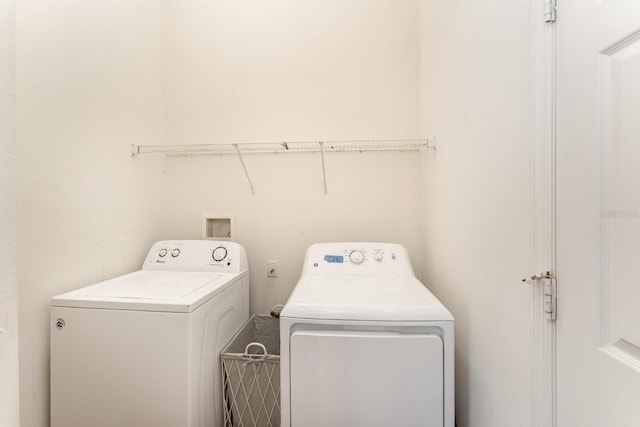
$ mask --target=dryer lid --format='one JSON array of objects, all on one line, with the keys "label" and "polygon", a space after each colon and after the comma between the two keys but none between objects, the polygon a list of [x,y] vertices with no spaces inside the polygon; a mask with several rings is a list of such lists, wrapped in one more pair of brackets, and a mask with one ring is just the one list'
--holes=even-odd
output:
[{"label": "dryer lid", "polygon": [[137,310],[172,312],[190,312],[229,287],[241,274],[230,274],[195,272],[156,271],[138,271],[59,295],[52,298],[51,307],[101,308],[106,309]]},{"label": "dryer lid", "polygon": [[281,313],[281,317],[286,318],[367,321],[452,321],[453,317],[440,301],[415,277],[405,276],[304,276],[299,281]]}]

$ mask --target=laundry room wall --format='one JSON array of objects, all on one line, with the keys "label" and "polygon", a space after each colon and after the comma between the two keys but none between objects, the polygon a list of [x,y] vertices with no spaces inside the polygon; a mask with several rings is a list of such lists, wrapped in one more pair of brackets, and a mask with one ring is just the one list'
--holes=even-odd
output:
[{"label": "laundry room wall", "polygon": [[0,6],[0,239],[2,243],[0,250],[0,426],[11,427],[18,427],[19,422],[18,351],[18,286],[16,249],[17,245],[16,220],[17,222],[16,207],[15,148],[15,1],[1,1]]},{"label": "laundry room wall", "polygon": [[150,245],[162,232],[164,201],[164,164],[161,158],[131,158],[130,144],[163,142],[163,10],[161,1],[97,0],[38,1],[22,0],[17,5],[17,148],[19,290],[21,427],[43,427],[49,425],[49,299],[56,294],[137,269]]},{"label": "laundry room wall", "polygon": [[[456,316],[457,356],[457,414],[459,427],[531,425],[530,335],[530,293],[518,280],[531,270],[532,250],[531,63],[529,0],[448,1],[430,0],[209,0],[68,0],[64,2],[20,1],[17,6],[16,177],[18,208],[14,219],[4,206],[0,215],[3,237],[18,243],[18,274],[11,259],[0,256],[0,267],[7,276],[8,299],[0,300],[0,316],[16,317],[15,274],[19,278],[20,408],[21,427],[48,426],[48,302],[53,295],[138,268],[152,240],[168,238],[201,238],[202,212],[234,213],[235,239],[247,248],[251,270],[252,312],[264,312],[285,301],[298,278],[305,248],[313,242],[352,240],[396,241],[407,246],[417,273]],[[130,156],[130,144],[184,144],[241,142],[410,138],[435,136],[440,146],[436,152],[328,153],[325,158],[327,190],[324,194],[320,154],[245,155],[244,159],[256,193],[252,194],[237,156],[165,157],[153,155]],[[0,368],[15,373],[17,339],[1,333]],[[0,192],[4,204],[12,189],[11,174],[3,164],[13,153],[0,151]],[[0,2],[0,41],[11,28],[11,2]],[[0,401],[0,426],[6,416],[16,420],[16,398]],[[266,278],[267,259],[281,264],[277,278]],[[14,114],[4,95],[0,100],[3,123]],[[0,393],[15,393],[16,382],[1,382]],[[12,68],[11,56],[0,55],[0,67]],[[2,72],[1,91],[13,85]]]},{"label": "laundry room wall", "polygon": [[[418,1],[377,0],[185,1],[167,1],[166,59],[167,79],[166,137],[169,144],[415,138],[419,130],[418,29]],[[420,218],[420,153],[364,153],[329,153],[325,157],[328,193],[324,194],[320,154],[244,155],[244,160],[256,191],[252,194],[238,158],[232,155],[167,159],[167,238],[200,238],[202,212],[234,213],[236,234],[233,238],[245,246],[250,260],[252,312],[268,312],[274,304],[284,303],[298,278],[305,249],[316,241],[394,241],[406,245],[419,272],[421,263]],[[279,260],[279,277],[266,278],[267,260]]]},{"label": "laundry room wall", "polygon": [[519,281],[533,269],[533,108],[532,96],[534,92],[532,27],[535,18],[531,12],[532,2],[527,0],[449,1],[422,0],[421,5],[421,127],[423,134],[437,138],[437,151],[423,154],[424,277],[428,285],[453,313],[456,320],[456,393],[458,427],[534,426],[532,387],[533,300],[531,287]]},{"label": "laundry room wall", "polygon": [[[237,158],[205,157],[187,160],[172,159],[167,166],[167,187],[171,200],[179,200],[168,211],[169,222],[166,229],[171,238],[201,238],[201,212],[233,212],[235,216],[236,240],[244,246],[248,253],[251,279],[251,312],[268,313],[273,306],[285,302],[299,277],[305,250],[311,243],[333,241],[386,241],[403,243],[410,252],[415,269],[420,272],[421,257],[420,198],[417,184],[420,178],[420,158],[418,153],[335,153],[326,157],[328,194],[324,194],[319,154],[255,155],[244,159],[255,183],[255,195],[251,193]],[[267,260],[279,261],[279,277],[267,278]]]}]

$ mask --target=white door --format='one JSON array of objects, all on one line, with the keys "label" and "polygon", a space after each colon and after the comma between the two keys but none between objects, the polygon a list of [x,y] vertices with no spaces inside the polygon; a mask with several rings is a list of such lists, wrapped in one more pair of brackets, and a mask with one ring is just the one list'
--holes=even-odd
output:
[{"label": "white door", "polygon": [[556,28],[557,80],[556,114],[557,228],[556,245],[558,289],[557,353],[557,427],[640,427],[640,0],[559,0]]}]

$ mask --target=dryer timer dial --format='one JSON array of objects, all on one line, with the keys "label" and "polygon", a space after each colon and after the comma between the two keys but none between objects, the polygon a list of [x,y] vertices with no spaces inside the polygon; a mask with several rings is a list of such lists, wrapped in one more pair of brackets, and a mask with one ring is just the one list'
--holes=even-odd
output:
[{"label": "dryer timer dial", "polygon": [[363,251],[359,250],[352,250],[349,255],[349,259],[352,264],[360,264],[364,262],[365,258]]}]

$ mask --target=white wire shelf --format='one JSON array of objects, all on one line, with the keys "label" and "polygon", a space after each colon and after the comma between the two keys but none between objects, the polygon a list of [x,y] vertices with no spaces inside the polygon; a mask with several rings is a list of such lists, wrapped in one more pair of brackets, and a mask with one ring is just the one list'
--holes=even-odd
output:
[{"label": "white wire shelf", "polygon": [[234,154],[238,156],[253,195],[256,191],[242,156],[243,154],[288,153],[310,153],[319,152],[321,156],[324,193],[328,193],[326,180],[325,153],[332,152],[407,151],[416,151],[427,148],[435,149],[435,138],[431,140],[427,139],[364,140],[326,141],[308,141],[245,143],[207,144],[185,145],[132,145],[132,155],[151,154],[159,154],[169,156],[215,155]]},{"label": "white wire shelf", "polygon": [[430,146],[428,139],[397,139],[393,140],[361,140],[339,141],[307,141],[244,143],[207,144],[181,145],[132,145],[132,155],[147,154],[161,154],[169,156],[177,156],[238,154],[291,153],[316,152],[356,152],[379,151],[415,151],[424,148],[435,148]]}]

